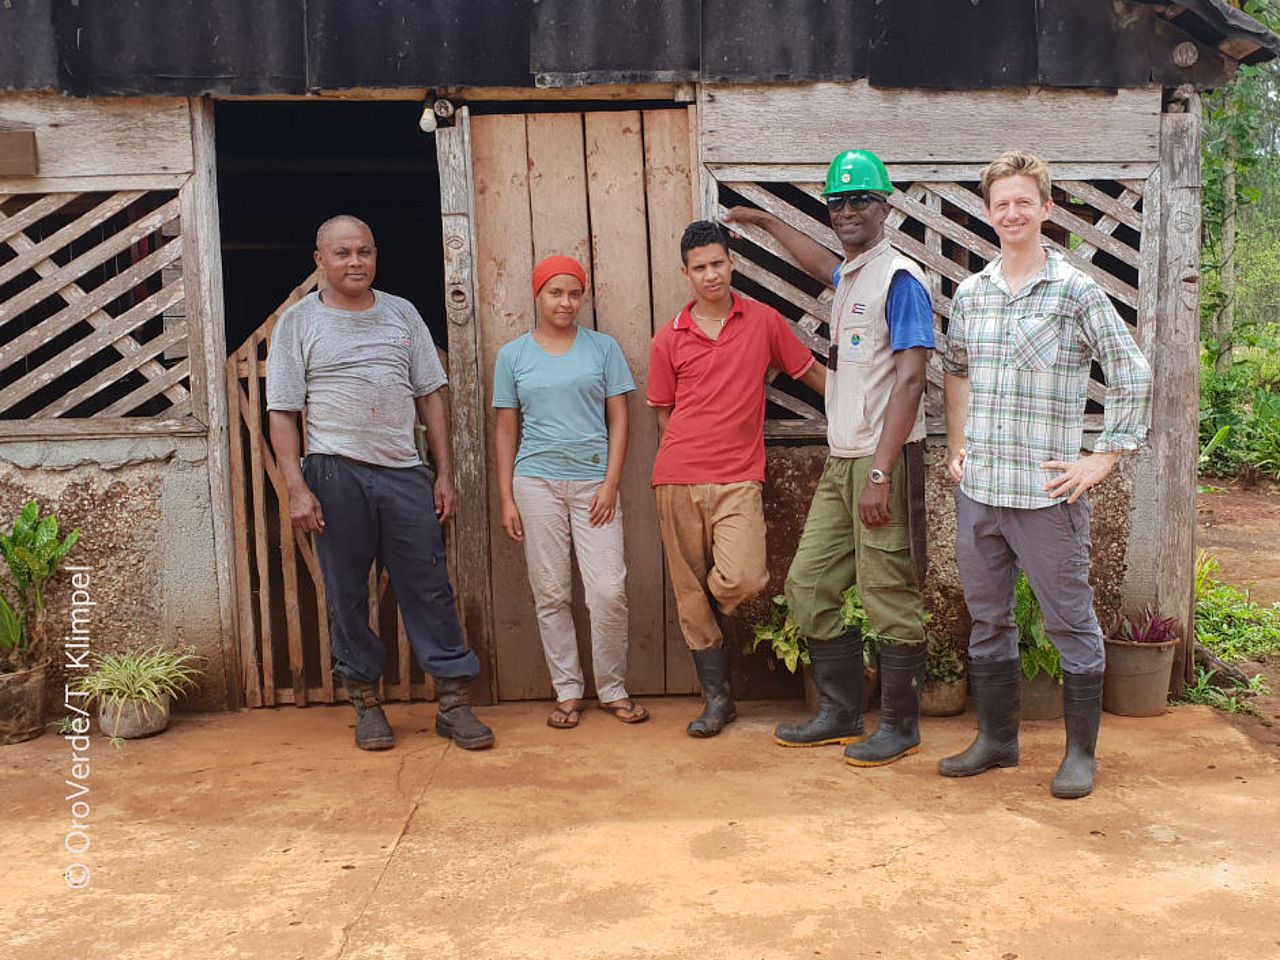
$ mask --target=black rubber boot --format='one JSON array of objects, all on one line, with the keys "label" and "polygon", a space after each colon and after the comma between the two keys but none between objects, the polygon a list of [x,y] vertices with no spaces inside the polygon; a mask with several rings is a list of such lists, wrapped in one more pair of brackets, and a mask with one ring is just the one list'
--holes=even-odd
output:
[{"label": "black rubber boot", "polygon": [[491,747],[495,740],[493,731],[475,716],[470,707],[468,697],[468,681],[460,678],[450,678],[436,677],[435,681],[438,709],[435,725],[436,733],[440,736],[451,739],[456,745],[464,749],[477,750]]},{"label": "black rubber boot", "polygon": [[920,743],[919,723],[921,690],[925,679],[927,648],[925,643],[910,645],[884,643],[880,649],[881,699],[880,722],[874,734],[863,742],[849,745],[844,752],[846,764],[862,767],[885,765],[918,751]]},{"label": "black rubber boot", "polygon": [[386,718],[375,686],[342,678],[346,693],[356,710],[355,740],[357,747],[366,750],[385,750],[395,746],[395,736]]},{"label": "black rubber boot", "polygon": [[702,688],[705,704],[702,713],[687,726],[687,733],[692,737],[706,738],[718,735],[725,726],[736,719],[736,708],[729,684],[729,651],[725,646],[717,648],[691,651],[699,681]]},{"label": "black rubber boot", "polygon": [[1015,767],[1019,761],[1018,734],[1020,719],[1021,664],[1019,658],[1009,660],[981,662],[970,662],[968,670],[971,690],[977,710],[978,732],[974,742],[960,754],[942,759],[937,767],[941,775],[951,777],[969,777],[997,767]]},{"label": "black rubber boot", "polygon": [[1051,785],[1051,792],[1054,797],[1065,799],[1076,799],[1089,795],[1093,790],[1096,768],[1095,751],[1100,722],[1104,675],[1100,672],[1091,674],[1064,673],[1063,682],[1066,748],[1064,757]]},{"label": "black rubber boot", "polygon": [[864,645],[859,631],[854,629],[833,640],[807,642],[810,659],[809,671],[820,697],[818,713],[806,723],[777,725],[774,732],[774,740],[782,746],[799,747],[853,743],[865,738],[862,712],[865,682]]}]

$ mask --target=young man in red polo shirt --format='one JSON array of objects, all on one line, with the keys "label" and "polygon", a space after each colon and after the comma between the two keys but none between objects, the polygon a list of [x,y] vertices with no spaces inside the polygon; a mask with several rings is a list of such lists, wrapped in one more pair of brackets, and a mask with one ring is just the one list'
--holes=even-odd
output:
[{"label": "young man in red polo shirt", "polygon": [[764,588],[768,578],[762,496],[765,461],[763,438],[766,372],[773,367],[823,393],[826,373],[776,310],[731,292],[731,278],[735,263],[724,228],[706,220],[689,224],[680,240],[683,269],[696,297],[656,334],[651,349],[647,401],[656,411],[662,438],[652,474],[663,537],[682,630],[691,651],[706,703],[701,715],[687,726],[691,737],[713,737],[737,716],[729,684],[729,658],[719,620]]}]

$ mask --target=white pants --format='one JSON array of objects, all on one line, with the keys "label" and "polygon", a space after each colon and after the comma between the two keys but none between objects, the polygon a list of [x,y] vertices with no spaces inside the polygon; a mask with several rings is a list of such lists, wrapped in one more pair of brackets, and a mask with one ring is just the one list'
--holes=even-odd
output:
[{"label": "white pants", "polygon": [[597,694],[604,703],[628,698],[624,684],[627,656],[628,612],[626,598],[622,513],[620,503],[611,523],[592,528],[589,509],[600,481],[569,481],[515,476],[512,492],[522,519],[525,553],[544,652],[558,701],[579,699],[585,694],[572,609],[570,547],[575,548],[591,623],[592,657]]}]

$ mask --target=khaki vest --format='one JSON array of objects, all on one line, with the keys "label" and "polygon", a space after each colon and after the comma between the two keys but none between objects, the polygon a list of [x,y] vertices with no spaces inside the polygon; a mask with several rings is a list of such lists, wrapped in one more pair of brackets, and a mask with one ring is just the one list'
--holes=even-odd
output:
[{"label": "khaki vest", "polygon": [[[890,396],[896,377],[886,315],[886,304],[890,281],[897,271],[906,271],[928,289],[922,270],[916,263],[894,252],[887,238],[842,267],[842,277],[832,304],[832,342],[838,344],[836,371],[829,372],[825,399],[828,419],[828,443],[832,456],[848,458],[870,457],[876,450]],[[907,443],[925,438],[923,397]]]}]

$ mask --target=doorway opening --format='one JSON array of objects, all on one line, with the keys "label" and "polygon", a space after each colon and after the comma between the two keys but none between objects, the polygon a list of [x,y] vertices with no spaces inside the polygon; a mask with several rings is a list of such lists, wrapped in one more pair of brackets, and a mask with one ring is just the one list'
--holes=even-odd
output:
[{"label": "doorway opening", "polygon": [[418,129],[420,106],[417,102],[293,101],[281,102],[227,101],[217,103],[215,118],[227,344],[229,352],[241,344],[313,268],[314,232],[322,221],[337,213],[353,214],[371,225],[378,248],[377,288],[409,299],[419,308],[438,346],[445,347],[439,184],[434,136]]},{"label": "doorway opening", "polygon": [[[284,479],[267,439],[265,401],[265,349],[275,313],[315,288],[313,254],[316,227],[337,213],[351,214],[370,224],[379,250],[376,287],[415,303],[439,348],[448,346],[443,307],[443,249],[435,137],[419,131],[419,105],[412,102],[227,102],[216,105],[215,120],[223,265],[233,527],[244,698],[248,706],[334,702],[343,696],[332,670],[323,584],[310,538],[296,536],[289,519]],[[380,692],[389,700],[430,699],[432,686],[412,657],[385,569],[370,571],[369,623],[386,643],[387,662]]]}]

